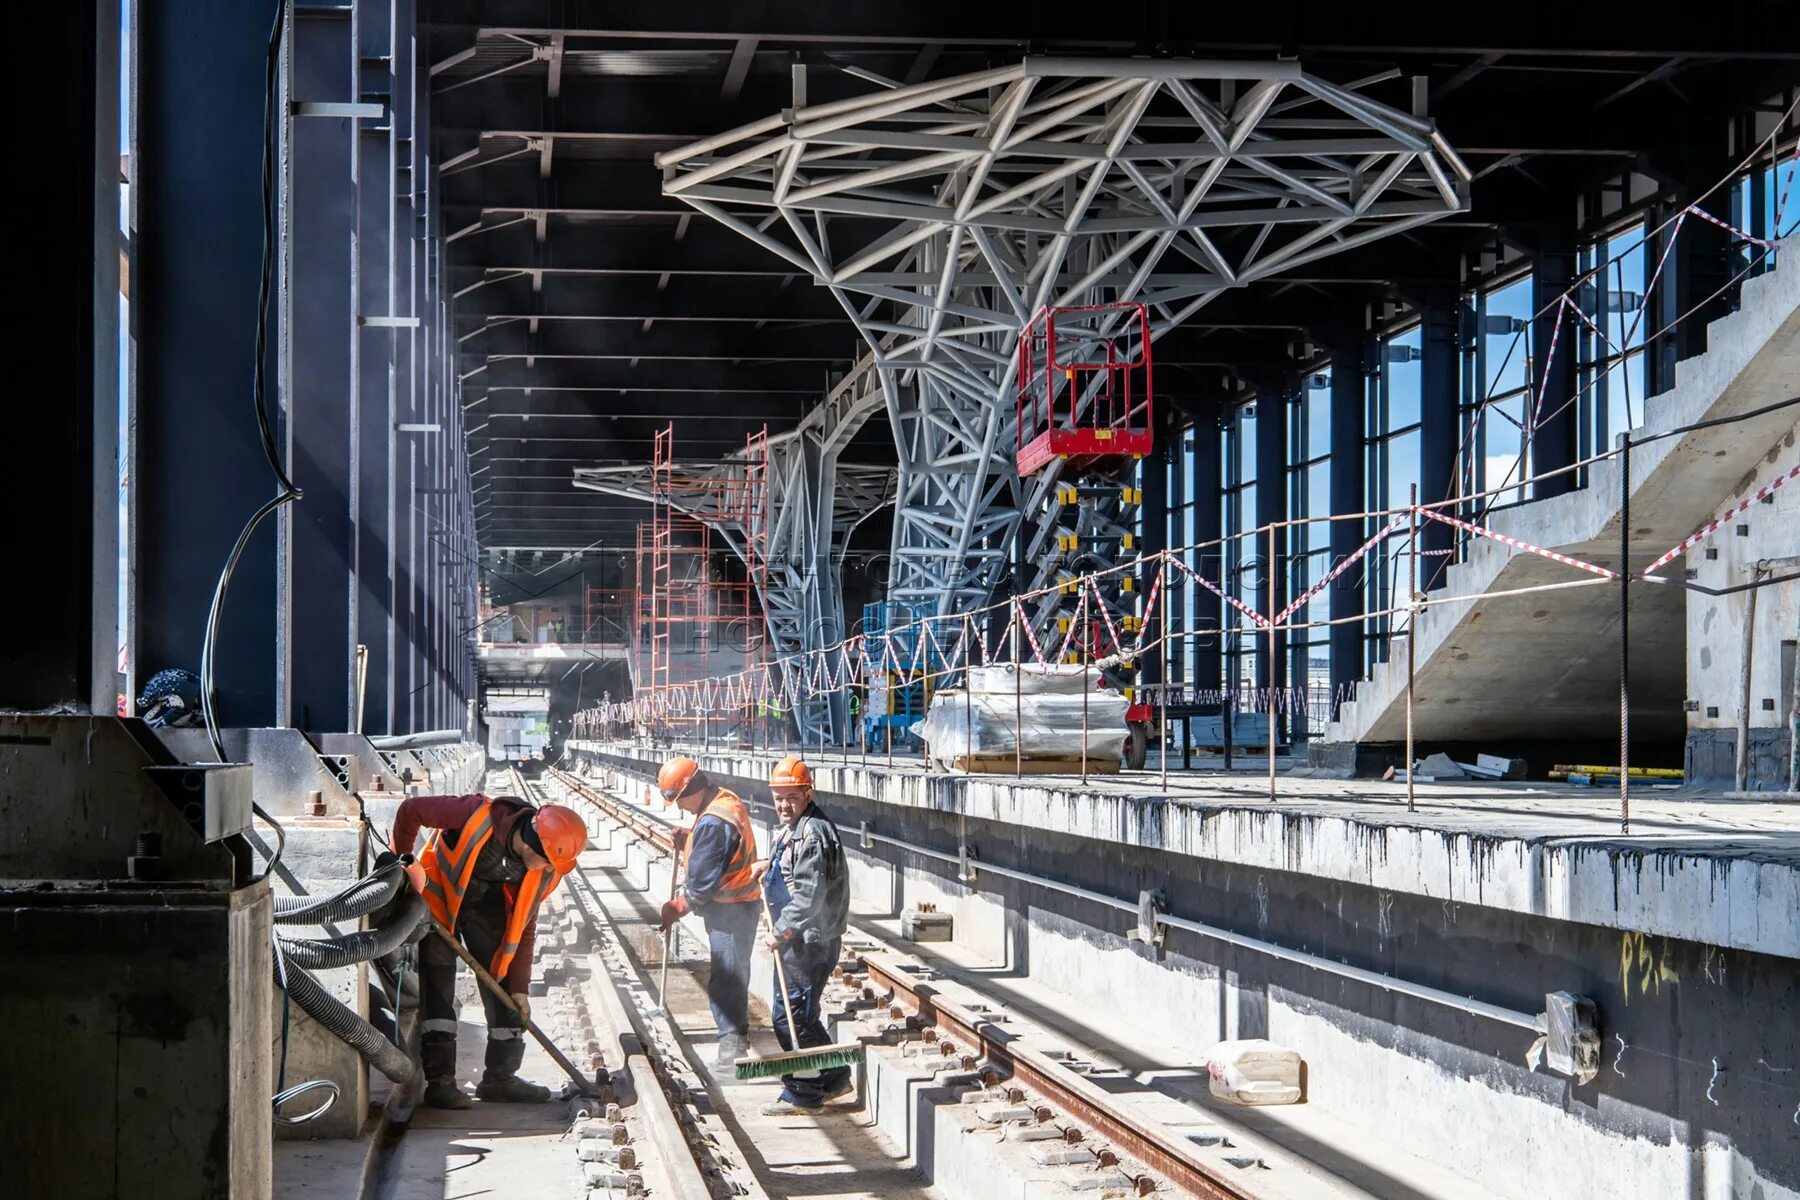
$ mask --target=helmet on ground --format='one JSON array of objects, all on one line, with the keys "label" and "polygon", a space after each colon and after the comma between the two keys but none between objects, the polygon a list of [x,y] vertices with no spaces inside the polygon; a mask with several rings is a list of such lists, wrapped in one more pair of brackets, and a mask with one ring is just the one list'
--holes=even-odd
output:
[{"label": "helmet on ground", "polygon": [[684,757],[676,757],[665,762],[658,772],[657,787],[665,800],[672,801],[705,784],[705,778],[696,760]]},{"label": "helmet on ground", "polygon": [[537,810],[531,820],[537,841],[542,847],[542,854],[559,873],[566,873],[574,867],[579,854],[585,848],[588,838],[587,828],[580,815],[571,809],[560,805],[545,805]]},{"label": "helmet on ground", "polygon": [[789,755],[780,760],[772,770],[768,785],[773,789],[782,789],[806,787],[811,788],[814,783],[814,777],[811,769],[799,755]]}]

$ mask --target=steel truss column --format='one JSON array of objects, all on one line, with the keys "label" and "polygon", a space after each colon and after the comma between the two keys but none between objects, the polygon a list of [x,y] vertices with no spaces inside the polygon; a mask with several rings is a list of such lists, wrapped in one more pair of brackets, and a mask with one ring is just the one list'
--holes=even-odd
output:
[{"label": "steel truss column", "polygon": [[[244,521],[277,490],[262,449],[251,387],[256,361],[259,276],[264,248],[262,176],[266,95],[266,50],[278,6],[269,0],[199,0],[137,6],[137,136],[131,157],[137,217],[132,305],[137,331],[132,652],[139,681],[164,668],[199,669],[205,622],[216,581]],[[278,623],[275,525],[266,521],[246,548],[233,577],[216,642],[218,712],[226,725],[266,726],[276,719]],[[269,409],[278,422],[275,363],[268,362]]]},{"label": "steel truss column", "polygon": [[[766,570],[760,572],[746,558],[768,629],[773,657],[791,656],[836,645],[852,630],[842,603],[842,566],[849,539],[856,527],[893,499],[896,474],[892,469],[840,464],[841,451],[885,400],[871,357],[865,357],[792,432],[768,438],[767,498],[762,510],[765,529],[748,531],[738,521],[685,497],[676,500],[683,511],[712,525],[741,558],[752,544],[763,548]],[[807,742],[841,740],[847,717],[845,697],[833,691],[803,696],[793,710],[799,734]],[[577,468],[573,481],[577,488],[657,503],[649,467]],[[729,457],[723,462],[683,468],[684,475],[725,479],[745,466]]]},{"label": "steel truss column", "polygon": [[[1223,565],[1228,561],[1226,550],[1218,541],[1223,533],[1224,470],[1222,429],[1227,401],[1217,395],[1208,406],[1210,412],[1195,423],[1194,451],[1186,466],[1191,473],[1193,525],[1191,538],[1177,540],[1205,548],[1183,551],[1183,558],[1194,571],[1223,588],[1230,588]],[[1185,626],[1192,636],[1187,684],[1207,689],[1222,680],[1225,657],[1223,630],[1235,621],[1221,599],[1208,589],[1188,585],[1177,575],[1171,582],[1182,589],[1188,611]]]},{"label": "steel truss column", "polygon": [[[1266,596],[1279,608],[1292,593],[1292,531],[1283,524],[1288,519],[1288,439],[1297,388],[1293,376],[1286,374],[1266,381],[1258,390],[1256,424],[1256,504],[1258,525],[1276,527],[1242,544],[1242,554],[1264,560],[1257,586],[1259,600]],[[1272,635],[1255,638],[1257,677],[1266,697],[1270,735],[1280,741],[1283,708],[1278,697],[1289,682],[1288,659],[1289,636],[1285,629],[1277,629]]]},{"label": "steel truss column", "polygon": [[[1435,291],[1427,296],[1421,312],[1420,432],[1420,502],[1430,504],[1453,496],[1458,462],[1461,364],[1458,335],[1460,321],[1455,294],[1448,291]],[[1425,521],[1421,535],[1421,590],[1434,590],[1443,587],[1453,544],[1451,527],[1435,521]]]},{"label": "steel truss column", "polygon": [[367,653],[365,689],[362,698],[361,728],[370,733],[391,733],[394,659],[392,476],[392,386],[397,330],[385,322],[391,311],[395,129],[393,116],[395,39],[389,0],[356,0],[354,14],[359,98],[383,104],[383,117],[359,122],[355,165],[356,249],[352,264],[357,284],[356,328],[351,348],[356,425],[352,452],[358,483],[351,500],[356,523],[357,641]]},{"label": "steel truss column", "polygon": [[[1576,251],[1573,232],[1556,225],[1543,229],[1532,267],[1534,310],[1550,309],[1534,320],[1532,329],[1531,396],[1527,398],[1528,414],[1536,411],[1529,430],[1529,476],[1534,477],[1572,465],[1578,457],[1580,406],[1576,392],[1576,337],[1573,328],[1558,329],[1559,324],[1567,325],[1571,318],[1554,303],[1575,281]],[[1541,499],[1573,490],[1579,482],[1574,471],[1565,471],[1533,483],[1533,498]]]},{"label": "steel truss column", "polygon": [[[285,171],[283,190],[282,389],[288,403],[293,478],[306,493],[304,502],[282,510],[281,600],[290,634],[280,657],[286,680],[276,721],[306,730],[336,732],[350,729],[355,685],[356,611],[360,589],[355,570],[355,507],[360,486],[353,459],[357,393],[351,371],[356,322],[352,259],[355,217],[354,168],[357,134],[355,117],[313,115],[309,105],[348,103],[356,99],[356,62],[350,9],[296,5],[290,8],[286,42]],[[342,578],[342,590],[324,582]]]},{"label": "steel truss column", "polygon": [[[1359,326],[1334,331],[1331,355],[1330,411],[1330,507],[1333,515],[1363,512],[1369,508],[1366,481],[1367,449],[1367,397],[1370,338]],[[1330,626],[1330,675],[1335,704],[1365,676],[1367,651],[1365,624],[1356,620]],[[1365,611],[1367,572],[1374,567],[1369,560],[1347,570],[1329,587],[1330,615],[1334,620],[1359,616]],[[1330,525],[1331,567],[1348,560],[1374,531],[1369,520],[1338,520]]]},{"label": "steel truss column", "polygon": [[[1055,466],[1023,482],[1013,468],[1015,343],[1021,326],[1043,306],[1141,300],[1152,308],[1152,338],[1183,322],[1219,292],[1466,208],[1468,174],[1427,122],[1307,74],[1294,63],[1029,59],[1022,64],[789,112],[658,156],[666,190],[831,287],[876,356],[901,462],[889,598],[925,602],[942,614],[985,602],[1005,571],[1019,514],[1044,514],[1061,478]],[[856,217],[859,236],[833,235],[831,220]],[[1280,100],[1281,123],[1264,124]]]}]

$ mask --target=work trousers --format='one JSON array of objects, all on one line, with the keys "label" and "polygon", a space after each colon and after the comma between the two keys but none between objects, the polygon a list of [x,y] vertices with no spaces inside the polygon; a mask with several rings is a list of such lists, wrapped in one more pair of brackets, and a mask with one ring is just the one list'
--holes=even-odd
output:
[{"label": "work trousers", "polygon": [[[832,1044],[820,1017],[820,998],[839,956],[841,939],[834,939],[828,943],[784,947],[781,951],[787,989],[784,997],[777,986],[772,1009],[775,1034],[784,1051]],[[799,1107],[819,1107],[827,1096],[850,1082],[850,1068],[838,1066],[809,1077],[783,1076],[783,1099]],[[791,1012],[799,1047],[793,1045],[786,1016]]]},{"label": "work trousers", "polygon": [[[429,933],[420,945],[419,961],[421,1004],[421,1032],[427,1039],[434,1035],[454,1037],[457,1031],[456,974],[459,961],[453,950],[435,933]],[[499,947],[505,924],[505,901],[500,889],[494,887],[478,904],[465,904],[459,913],[456,934],[478,962],[488,964]],[[477,985],[485,1010],[490,1042],[520,1039],[523,1034],[523,1022],[486,987]]]},{"label": "work trousers", "polygon": [[707,905],[702,913],[707,932],[710,956],[708,983],[708,1000],[719,1036],[747,1036],[750,964],[760,905],[751,903],[718,903]]}]

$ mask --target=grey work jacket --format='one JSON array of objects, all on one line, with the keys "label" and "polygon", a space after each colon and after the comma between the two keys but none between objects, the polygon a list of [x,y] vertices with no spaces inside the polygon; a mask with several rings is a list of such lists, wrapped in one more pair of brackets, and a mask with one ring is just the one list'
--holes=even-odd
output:
[{"label": "grey work jacket", "polygon": [[811,946],[828,943],[840,937],[846,928],[849,903],[847,864],[836,825],[815,800],[792,827],[781,830],[770,856],[778,864],[789,896],[775,917],[774,931],[796,944]]}]

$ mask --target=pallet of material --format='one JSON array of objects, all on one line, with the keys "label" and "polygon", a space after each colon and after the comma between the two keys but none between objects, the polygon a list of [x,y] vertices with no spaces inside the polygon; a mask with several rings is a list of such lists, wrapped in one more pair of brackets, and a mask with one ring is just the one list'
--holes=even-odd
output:
[{"label": "pallet of material", "polygon": [[[1082,760],[1079,755],[1026,755],[1021,759],[1010,753],[956,756],[952,761],[954,770],[971,773],[1012,774],[1081,774]],[[1087,758],[1086,771],[1090,774],[1117,774],[1121,769],[1120,758],[1092,755]]]}]

